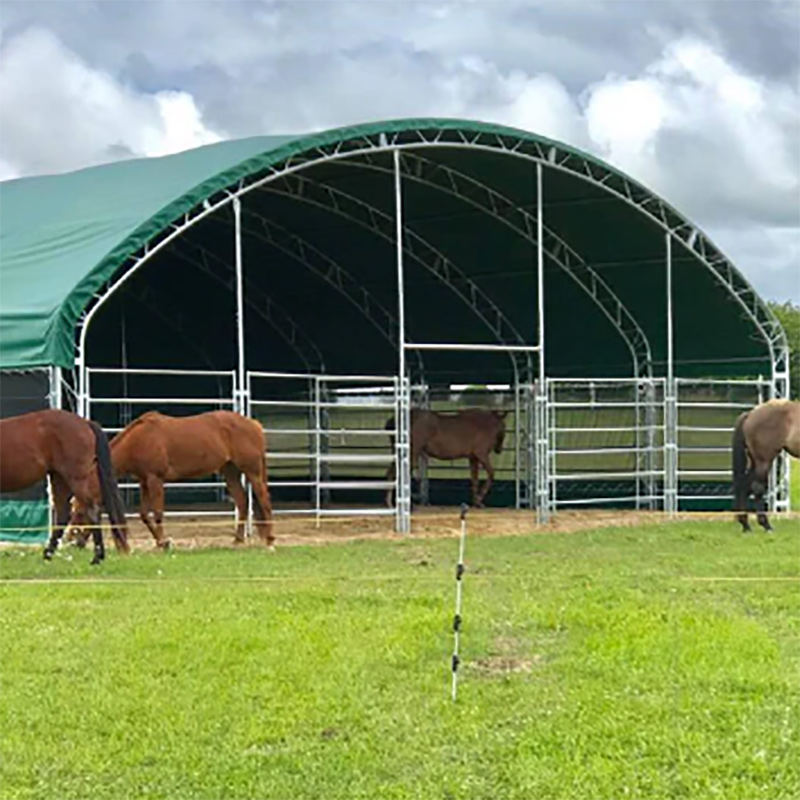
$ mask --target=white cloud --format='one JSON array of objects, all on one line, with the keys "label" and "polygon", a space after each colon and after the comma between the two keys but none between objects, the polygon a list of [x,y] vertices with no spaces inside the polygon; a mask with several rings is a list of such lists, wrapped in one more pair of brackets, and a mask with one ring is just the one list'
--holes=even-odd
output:
[{"label": "white cloud", "polygon": [[642,75],[628,77],[610,76],[587,90],[585,97],[587,126],[597,152],[666,196],[679,208],[708,222],[723,223],[735,215],[774,224],[798,224],[798,193],[800,189],[800,155],[797,144],[800,127],[800,95],[795,88],[784,84],[774,85],[741,72],[708,44],[692,38],[681,38],[667,45],[661,57],[648,66]]},{"label": "white cloud", "polygon": [[[594,152],[658,192],[707,231],[761,290],[800,299],[800,287],[791,287],[800,234],[800,110],[797,73],[766,76],[726,54],[716,36],[686,36],[667,23],[655,35],[626,33],[625,43],[635,45],[635,58],[615,39],[614,5],[559,4],[564,19],[557,31],[549,16],[528,5],[441,4],[379,5],[366,15],[363,4],[319,4],[311,15],[306,4],[268,5],[256,16],[242,4],[200,4],[191,16],[171,3],[131,5],[129,30],[119,31],[118,16],[92,5],[93,29],[56,5],[52,16],[69,47],[39,21],[38,27],[4,29],[0,58],[0,178],[67,169],[133,155],[160,155],[232,136],[309,131],[367,120],[430,115],[483,119],[534,131]],[[625,13],[649,15],[637,3]],[[753,11],[753,25],[764,16]],[[153,42],[152,29],[164,32]]]},{"label": "white cloud", "polygon": [[125,85],[106,72],[92,68],[67,48],[49,31],[37,28],[28,30],[5,41],[0,60],[0,115],[4,120],[1,143],[5,175],[60,171],[102,162],[124,155],[155,156],[189,148],[219,140],[221,135],[206,126],[192,96],[182,91],[141,92]]}]

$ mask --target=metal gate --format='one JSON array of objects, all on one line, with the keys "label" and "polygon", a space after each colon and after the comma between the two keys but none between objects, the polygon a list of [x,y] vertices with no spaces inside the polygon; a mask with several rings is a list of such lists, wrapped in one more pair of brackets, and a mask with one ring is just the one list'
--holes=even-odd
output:
[{"label": "metal gate", "polygon": [[[134,419],[146,412],[155,410],[170,415],[191,415],[213,410],[235,409],[236,376],[234,371],[116,368],[86,367],[86,395],[80,399],[86,417],[97,421],[109,436],[116,434]],[[225,483],[219,480],[197,479],[165,483],[165,516],[235,517],[235,506],[227,498]],[[121,482],[120,486],[127,508],[138,502],[139,486],[137,482]],[[138,513],[128,513],[128,517],[137,517]],[[221,509],[219,504],[226,504],[227,508]]]},{"label": "metal gate", "polygon": [[665,430],[665,387],[663,379],[589,378],[583,379],[547,379],[546,419],[548,435],[550,503],[553,509],[575,506],[606,505],[644,509],[663,508],[665,479],[664,456]]},{"label": "metal gate", "polygon": [[[737,380],[676,378],[677,501],[681,508],[729,508],[732,500],[731,481],[731,438],[736,420],[741,413],[770,398],[772,394],[772,382],[764,379]],[[768,505],[771,510],[788,508],[788,498],[782,488],[786,459],[783,454],[773,464],[769,486]]]},{"label": "metal gate", "polygon": [[391,376],[337,375],[248,371],[247,376],[248,414],[262,423],[268,440],[269,487],[277,506],[275,514],[313,514],[318,524],[322,517],[333,515],[396,515],[396,498],[388,508],[384,501],[386,492],[396,488],[398,470],[393,478],[386,477],[389,467],[396,462],[396,449],[391,446],[397,425],[387,426],[388,419],[394,418],[396,423],[399,399],[398,380]]}]

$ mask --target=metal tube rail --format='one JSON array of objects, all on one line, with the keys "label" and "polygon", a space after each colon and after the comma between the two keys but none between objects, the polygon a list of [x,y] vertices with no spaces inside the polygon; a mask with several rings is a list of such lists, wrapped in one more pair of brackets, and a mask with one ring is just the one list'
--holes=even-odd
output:
[{"label": "metal tube rail", "polygon": [[136,374],[153,375],[202,376],[229,377],[234,379],[236,372],[232,370],[223,370],[219,371],[215,370],[171,369],[149,368],[133,368],[129,367],[119,368],[93,367],[86,367],[87,374]]},{"label": "metal tube rail", "polygon": [[501,352],[539,352],[539,346],[517,345],[481,344],[430,343],[413,343],[407,342],[402,346],[406,350],[433,350],[456,351],[478,351]]},{"label": "metal tube rail", "polygon": [[626,495],[627,496],[613,497],[585,498],[559,499],[554,502],[558,505],[586,505],[598,503],[612,503],[619,502],[632,503],[644,501],[660,501],[664,498],[660,495]]},{"label": "metal tube rail", "polygon": [[109,397],[104,397],[100,398],[92,397],[90,401],[92,405],[99,404],[140,404],[144,403],[151,404],[185,404],[210,405],[217,404],[234,405],[234,400],[230,398],[150,398],[126,397],[121,398]]},{"label": "metal tube rail", "polygon": [[663,469],[661,470],[655,470],[641,471],[638,473],[634,471],[628,472],[604,472],[582,473],[574,473],[551,475],[549,479],[551,483],[572,480],[591,480],[614,479],[634,479],[638,476],[657,476],[665,474]]}]

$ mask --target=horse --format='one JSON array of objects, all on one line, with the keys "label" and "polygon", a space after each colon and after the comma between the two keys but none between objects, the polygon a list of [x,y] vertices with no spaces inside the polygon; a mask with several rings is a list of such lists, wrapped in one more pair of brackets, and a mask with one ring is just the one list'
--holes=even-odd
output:
[{"label": "horse", "polygon": [[[410,413],[410,461],[412,470],[418,466],[418,459],[423,454],[439,460],[453,460],[465,457],[469,459],[471,474],[471,491],[473,506],[483,507],[483,502],[493,484],[494,472],[490,458],[490,451],[501,454],[505,432],[505,418],[508,412],[474,408],[463,410],[453,414],[447,414],[421,409],[412,409]],[[479,490],[479,468],[482,464],[487,476],[484,486]],[[386,474],[386,480],[394,480],[396,463],[392,462]],[[391,508],[393,492],[392,487],[386,493],[386,504]],[[385,425],[386,430],[394,428],[396,420],[392,416]],[[395,437],[389,437],[393,448]]]},{"label": "horse", "polygon": [[[220,473],[237,508],[238,519],[235,542],[244,542],[244,527],[247,516],[247,498],[240,481],[241,475],[245,475],[254,492],[258,533],[268,547],[273,548],[271,499],[267,485],[266,446],[264,432],[259,422],[231,411],[214,411],[186,417],[171,417],[151,410],[137,418],[112,439],[110,447],[112,464],[118,475],[130,474],[138,480],[140,488],[140,517],[151,533],[158,547],[167,550],[172,543],[164,535],[163,525],[164,507],[164,482]],[[71,525],[80,525],[85,509],[80,501],[73,504]]]},{"label": "horse", "polygon": [[758,522],[767,531],[772,530],[766,512],[766,503],[764,499],[768,486],[768,476],[772,462],[783,449],[795,457],[800,457],[800,402],[781,399],[772,399],[740,415],[735,425],[732,444],[734,511],[740,512],[736,517],[744,531],[749,531],[747,501],[750,494],[754,496]]},{"label": "horse", "polygon": [[129,553],[124,505],[121,499],[112,467],[108,441],[105,434],[97,424],[67,411],[47,409],[0,420],[0,491],[18,491],[33,485],[49,476],[56,513],[56,523],[43,554],[46,561],[52,559],[70,515],[70,496],[77,497],[86,509],[85,520],[91,528],[94,545],[93,566],[106,558],[102,531],[100,527],[101,501],[111,521],[112,533],[117,549]]}]

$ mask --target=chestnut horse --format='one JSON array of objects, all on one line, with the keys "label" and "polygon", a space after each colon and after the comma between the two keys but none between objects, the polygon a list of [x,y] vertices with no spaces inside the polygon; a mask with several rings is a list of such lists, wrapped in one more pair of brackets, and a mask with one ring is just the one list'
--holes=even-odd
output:
[{"label": "chestnut horse", "polygon": [[45,560],[51,559],[62,535],[70,513],[70,496],[77,498],[87,510],[85,518],[92,531],[94,546],[93,564],[99,564],[106,556],[100,526],[100,499],[108,514],[117,549],[128,553],[127,530],[124,508],[113,472],[106,435],[98,425],[67,411],[51,409],[24,414],[0,420],[0,491],[18,491],[33,485],[49,476],[56,510],[56,525],[44,550]]},{"label": "chestnut horse", "polygon": [[[410,413],[410,460],[412,472],[418,465],[418,459],[422,454],[441,460],[469,459],[471,474],[471,491],[473,504],[480,508],[493,483],[494,473],[490,458],[490,451],[501,454],[505,432],[505,418],[508,412],[473,408],[463,410],[453,414],[445,414],[423,409],[412,409]],[[488,478],[479,491],[479,468],[482,464]],[[386,475],[386,480],[393,480],[395,475],[395,462],[391,463]],[[393,489],[387,490],[386,501],[387,507],[392,505]],[[395,428],[395,420],[393,416],[386,423],[385,429]],[[394,448],[394,437],[390,438]]]},{"label": "chestnut horse", "polygon": [[735,426],[732,445],[733,471],[734,510],[740,512],[736,516],[744,531],[750,530],[747,508],[747,499],[753,493],[759,523],[767,532],[772,529],[767,517],[764,496],[767,492],[769,471],[773,461],[783,449],[800,459],[800,402],[778,399],[773,399],[757,406],[753,409],[740,415]]},{"label": "chestnut horse", "polygon": [[[259,535],[268,546],[273,546],[272,523],[272,507],[268,488],[264,433],[260,423],[231,411],[215,411],[187,417],[171,417],[152,410],[140,416],[113,438],[110,446],[112,463],[118,475],[132,474],[140,484],[140,518],[149,529],[158,546],[166,549],[171,542],[163,536],[164,482],[221,473],[237,508],[238,518],[236,542],[244,542],[244,527],[247,516],[247,497],[239,479],[244,473],[253,488]],[[73,503],[72,524],[80,524],[83,512],[82,503]]]}]

